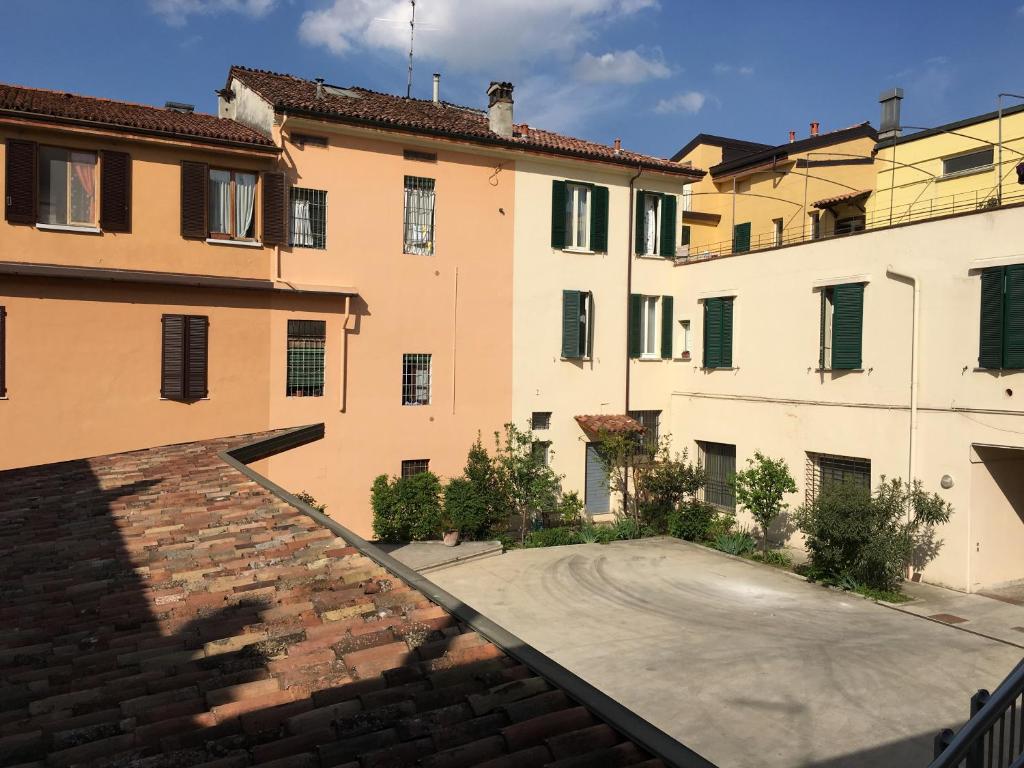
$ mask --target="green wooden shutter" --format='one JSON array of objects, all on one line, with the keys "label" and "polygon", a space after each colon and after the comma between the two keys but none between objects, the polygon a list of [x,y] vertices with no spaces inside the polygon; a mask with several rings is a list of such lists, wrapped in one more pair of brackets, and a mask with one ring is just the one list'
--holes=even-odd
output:
[{"label": "green wooden shutter", "polygon": [[716,368],[721,367],[722,337],[722,312],[723,300],[718,298],[704,300],[703,347],[703,367],[708,368]]},{"label": "green wooden shutter", "polygon": [[552,182],[551,227],[551,244],[552,248],[560,249],[565,247],[566,241],[566,197],[567,193],[566,182],[557,180]]},{"label": "green wooden shutter", "polygon": [[721,298],[722,304],[721,358],[721,367],[730,369],[733,365],[732,354],[733,330],[733,297]]},{"label": "green wooden shutter", "polygon": [[683,246],[688,246],[691,242],[691,229],[689,225],[682,225],[680,233],[680,239],[679,244]]},{"label": "green wooden shutter", "polygon": [[636,294],[631,294],[629,298],[628,337],[628,354],[630,358],[640,358],[642,351],[642,310],[643,296]]},{"label": "green wooden shutter", "polygon": [[1024,265],[1013,265],[1005,267],[1005,290],[1003,300],[1003,367],[1009,369],[1024,369]]},{"label": "green wooden shutter", "polygon": [[672,195],[661,195],[660,254],[667,258],[674,258],[676,247],[676,197]]},{"label": "green wooden shutter", "polygon": [[862,368],[863,284],[859,283],[835,285],[833,291],[832,354],[831,369],[836,370],[849,370]]},{"label": "green wooden shutter", "polygon": [[590,228],[590,249],[597,252],[608,252],[608,224],[609,202],[609,191],[607,187],[599,186],[591,187],[592,202]]},{"label": "green wooden shutter", "polygon": [[981,274],[980,342],[979,347],[979,367],[987,369],[998,369],[1002,367],[1003,327],[1003,303],[1004,267],[996,267],[983,270]]},{"label": "green wooden shutter", "polygon": [[161,384],[161,397],[171,400],[185,400],[185,380],[186,370],[185,349],[186,345],[185,316],[181,315],[163,315],[161,319],[162,323]]},{"label": "green wooden shutter", "polygon": [[634,252],[640,254],[644,252],[644,208],[645,198],[647,193],[638,191],[636,199],[635,224],[635,239]]},{"label": "green wooden shutter", "polygon": [[826,315],[828,308],[827,293],[829,288],[822,288],[820,292],[820,311],[819,318],[820,322],[819,333],[819,368],[824,369],[826,364],[825,357],[825,339]]},{"label": "green wooden shutter", "polygon": [[664,359],[671,359],[673,351],[674,309],[674,301],[672,296],[663,296],[662,298],[661,357]]},{"label": "green wooden shutter", "polygon": [[734,225],[733,248],[734,253],[746,252],[750,250],[751,230],[751,224],[749,222]]},{"label": "green wooden shutter", "polygon": [[562,323],[562,354],[564,358],[576,359],[580,357],[580,323],[581,295],[579,291],[569,290],[563,290]]}]

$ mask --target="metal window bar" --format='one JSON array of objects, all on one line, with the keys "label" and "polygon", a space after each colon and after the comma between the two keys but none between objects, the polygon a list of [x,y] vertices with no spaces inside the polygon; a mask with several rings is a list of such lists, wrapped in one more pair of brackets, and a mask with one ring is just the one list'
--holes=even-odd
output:
[{"label": "metal window bar", "polygon": [[290,243],[292,247],[326,249],[326,191],[296,187],[290,187]]},{"label": "metal window bar", "polygon": [[303,396],[324,396],[324,382],[326,335],[326,322],[309,320],[289,320],[287,334],[287,359],[286,396],[292,397]]},{"label": "metal window bar", "polygon": [[402,405],[429,405],[431,394],[431,354],[403,354],[402,395]]},{"label": "metal window bar", "polygon": [[807,453],[808,461],[805,486],[805,501],[812,504],[822,489],[830,485],[846,482],[851,482],[861,486],[867,490],[871,491],[871,459],[816,453]]},{"label": "metal window bar", "polygon": [[645,411],[631,411],[627,414],[645,428],[645,432],[640,437],[640,444],[648,449],[655,450],[657,449],[659,437],[659,425],[661,410],[647,410]]},{"label": "metal window bar", "polygon": [[430,255],[434,253],[435,232],[435,179],[410,176],[405,176],[404,205],[404,253],[423,255]]},{"label": "metal window bar", "polygon": [[533,412],[531,418],[531,430],[542,430],[550,428],[550,424],[551,412]]},{"label": "metal window bar", "polygon": [[402,460],[401,465],[401,477],[406,478],[429,471],[429,459],[416,459],[414,460]]},{"label": "metal window bar", "polygon": [[731,481],[735,475],[736,459],[734,445],[705,442],[699,442],[701,457],[701,464],[706,473],[706,480],[702,494],[702,500],[713,505],[729,510],[735,510],[736,505],[734,491]]}]

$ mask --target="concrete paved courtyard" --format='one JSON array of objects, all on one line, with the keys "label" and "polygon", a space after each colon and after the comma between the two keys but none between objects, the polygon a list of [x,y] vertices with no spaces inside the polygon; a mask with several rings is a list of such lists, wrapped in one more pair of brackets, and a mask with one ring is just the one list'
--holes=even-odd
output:
[{"label": "concrete paved courtyard", "polygon": [[499,557],[460,565],[429,575],[433,581],[720,766],[923,767],[930,762],[933,736],[940,727],[958,727],[966,717],[969,698],[978,687],[995,687],[1022,657],[1020,649],[808,583],[790,575],[673,539],[648,540],[513,551]]}]

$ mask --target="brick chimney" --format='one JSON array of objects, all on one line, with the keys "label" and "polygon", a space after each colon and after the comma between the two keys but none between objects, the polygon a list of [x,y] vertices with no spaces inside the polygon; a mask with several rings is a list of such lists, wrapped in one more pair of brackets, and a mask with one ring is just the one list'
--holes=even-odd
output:
[{"label": "brick chimney", "polygon": [[621,138],[616,138],[614,141],[614,151],[617,156],[621,153]]},{"label": "brick chimney", "polygon": [[810,123],[810,136],[815,137],[819,135],[819,122],[815,121]]},{"label": "brick chimney", "polygon": [[494,133],[505,138],[511,138],[513,134],[513,85],[509,82],[492,81],[489,86],[487,92],[489,103],[488,113],[489,129]]},{"label": "brick chimney", "polygon": [[795,141],[796,131],[794,130],[790,130],[789,133],[789,143],[794,143]]}]

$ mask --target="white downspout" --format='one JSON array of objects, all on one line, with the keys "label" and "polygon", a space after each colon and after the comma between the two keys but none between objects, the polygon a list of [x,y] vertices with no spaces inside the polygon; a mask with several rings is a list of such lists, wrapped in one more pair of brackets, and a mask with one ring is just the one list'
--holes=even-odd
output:
[{"label": "white downspout", "polygon": [[[899,272],[890,264],[886,270],[889,276],[909,281],[913,284],[912,342],[911,357],[910,408],[910,423],[908,469],[908,475],[907,482],[912,483],[915,478],[916,464],[916,440],[918,421],[919,339],[919,328],[920,286],[918,278],[911,275]],[[908,519],[910,513],[908,508]]]}]

